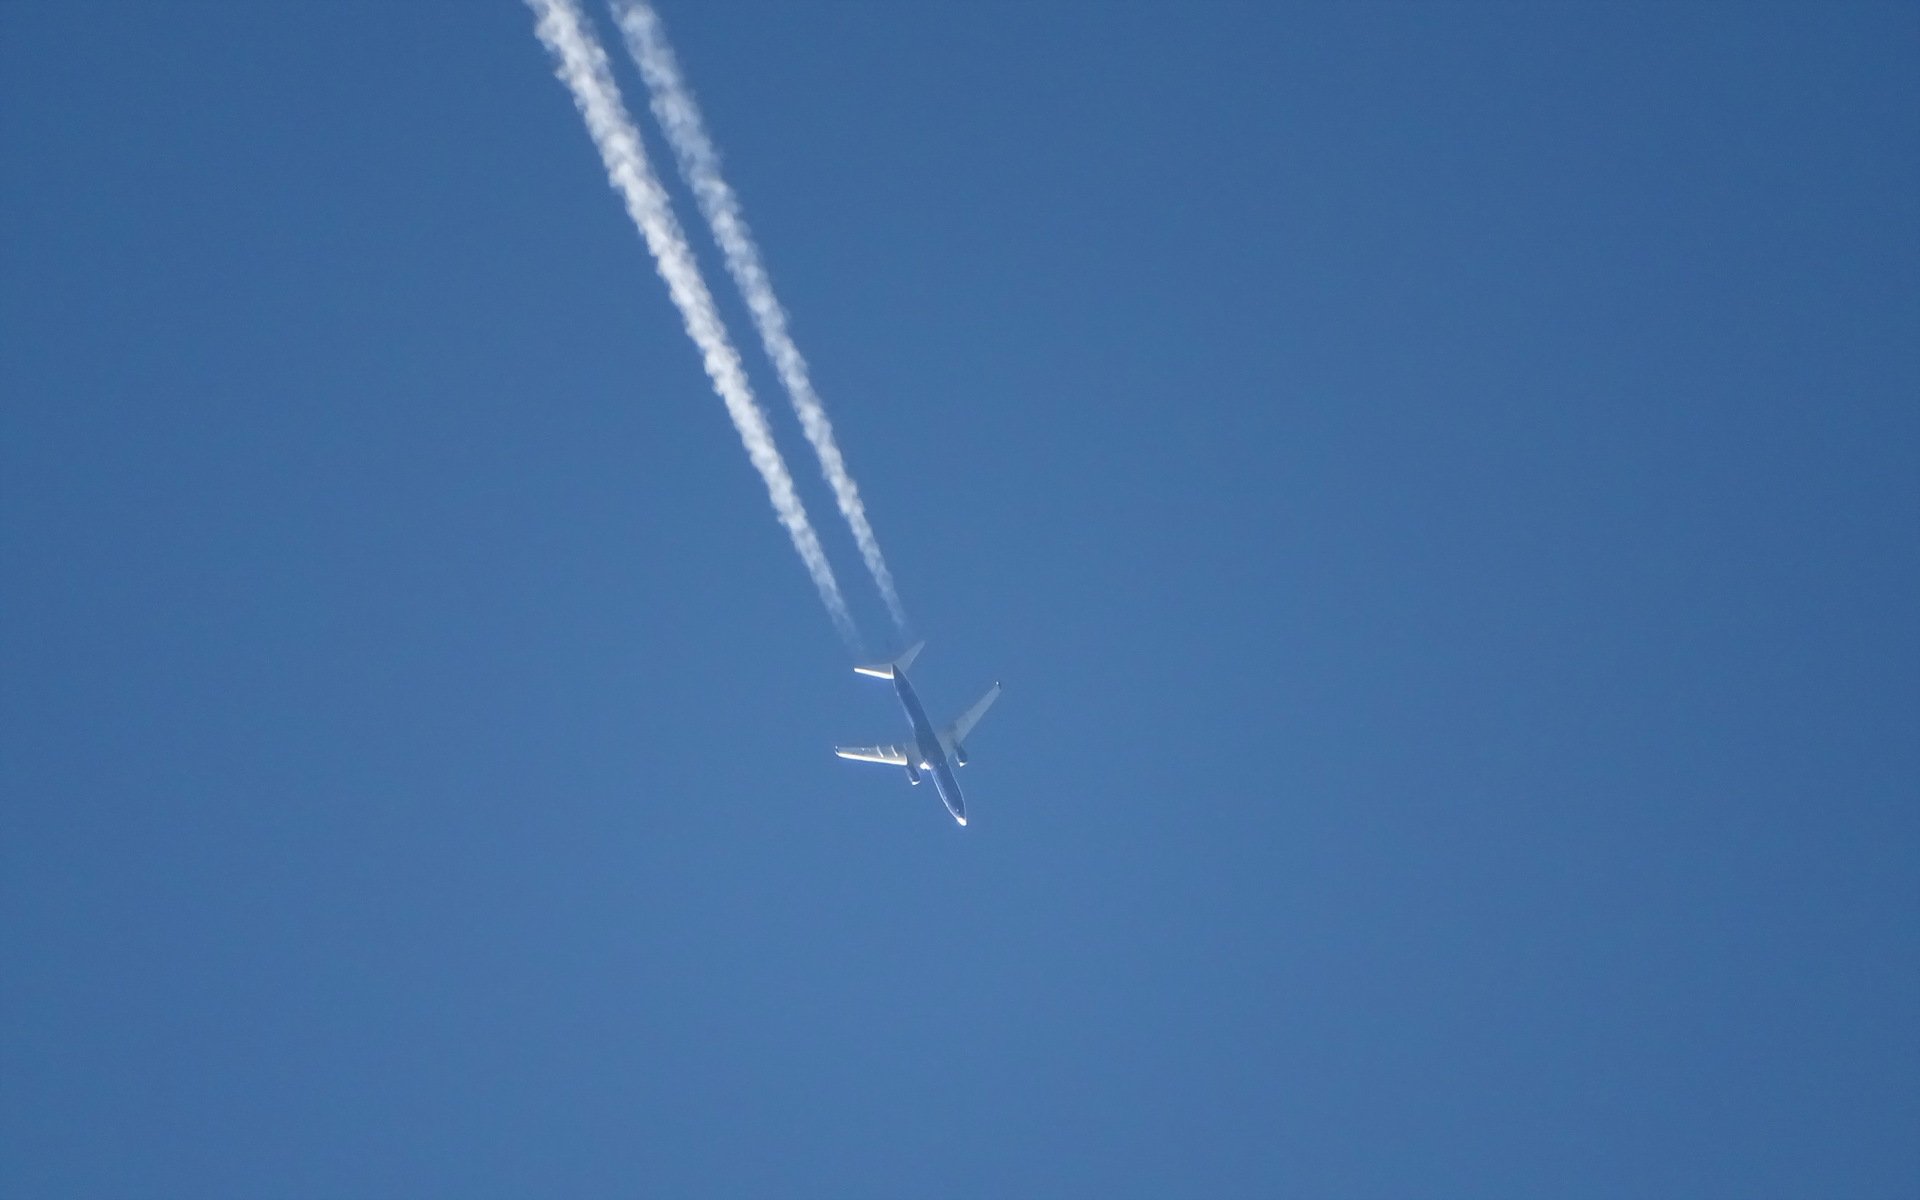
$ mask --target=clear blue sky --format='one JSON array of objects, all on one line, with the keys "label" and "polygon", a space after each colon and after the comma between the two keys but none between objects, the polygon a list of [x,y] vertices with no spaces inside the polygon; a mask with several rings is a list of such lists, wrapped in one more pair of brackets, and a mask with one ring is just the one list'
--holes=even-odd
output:
[{"label": "clear blue sky", "polygon": [[[665,3],[663,9],[928,647],[915,675],[936,710],[1001,677],[1007,693],[973,740],[967,829],[894,771],[836,761],[827,747],[901,732],[884,688],[853,676],[520,4],[0,5],[0,1192],[16,1197],[1035,1196],[1140,1197],[1914,1197],[1920,1172],[1920,8],[1914,5]],[[881,613],[772,378],[749,339],[749,363],[837,565],[877,641]],[[737,337],[751,334],[702,241]]]}]

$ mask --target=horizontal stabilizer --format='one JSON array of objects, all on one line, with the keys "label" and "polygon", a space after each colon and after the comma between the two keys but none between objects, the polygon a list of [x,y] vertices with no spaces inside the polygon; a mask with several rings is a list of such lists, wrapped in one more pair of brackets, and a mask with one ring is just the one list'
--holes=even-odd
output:
[{"label": "horizontal stabilizer", "polygon": [[855,671],[860,674],[885,679],[893,679],[897,670],[903,670],[910,666],[924,645],[924,640],[915,644],[899,656],[889,661],[879,664],[855,666]]}]

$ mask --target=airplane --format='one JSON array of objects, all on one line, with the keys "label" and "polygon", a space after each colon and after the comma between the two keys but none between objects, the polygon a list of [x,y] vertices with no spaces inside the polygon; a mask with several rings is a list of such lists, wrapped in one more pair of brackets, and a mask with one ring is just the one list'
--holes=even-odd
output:
[{"label": "airplane", "polygon": [[905,672],[925,644],[921,641],[890,662],[854,668],[858,674],[891,680],[912,728],[913,739],[910,743],[864,747],[835,747],[835,753],[842,758],[904,767],[911,784],[920,784],[924,772],[932,776],[936,790],[953,817],[962,827],[967,824],[963,799],[952,764],[966,765],[968,759],[962,742],[998,696],[1002,686],[996,681],[978,701],[942,730],[934,730]]}]

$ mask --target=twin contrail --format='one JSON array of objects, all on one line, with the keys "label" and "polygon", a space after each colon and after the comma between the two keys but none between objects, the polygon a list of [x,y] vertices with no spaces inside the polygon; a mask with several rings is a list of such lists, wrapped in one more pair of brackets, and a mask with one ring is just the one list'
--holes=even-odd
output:
[{"label": "twin contrail", "polygon": [[869,571],[897,628],[904,631],[908,623],[890,572],[833,433],[831,422],[811,381],[808,365],[789,332],[787,315],[777,297],[736,195],[721,174],[719,157],[656,13],[646,0],[613,0],[613,9],[628,48],[650,91],[651,107],[670,144],[683,179],[691,189],[749,311],[766,352],[774,366]]},{"label": "twin contrail", "polygon": [[555,60],[557,75],[567,87],[602,158],[608,177],[645,241],[687,331],[701,353],[704,366],[766,488],[774,508],[842,638],[851,649],[859,650],[859,639],[839,585],[775,443],[765,415],[756,400],[684,234],[671,209],[669,199],[650,166],[638,132],[627,113],[605,55],[572,0],[526,0],[537,17],[536,33]]}]

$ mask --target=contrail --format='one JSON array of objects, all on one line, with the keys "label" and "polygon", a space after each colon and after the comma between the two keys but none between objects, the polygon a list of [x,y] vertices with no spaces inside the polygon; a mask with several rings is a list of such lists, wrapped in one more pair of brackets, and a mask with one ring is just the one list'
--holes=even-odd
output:
[{"label": "contrail", "polygon": [[604,52],[572,0],[526,0],[537,17],[536,34],[555,59],[557,77],[567,86],[603,161],[608,177],[645,241],[687,331],[701,352],[704,366],[766,488],[781,525],[785,527],[843,641],[857,653],[861,642],[834,574],[753,393],[668,198],[649,165],[638,131],[627,113]]},{"label": "contrail", "polygon": [[736,195],[721,174],[719,157],[655,11],[646,0],[613,0],[613,9],[627,45],[649,89],[652,109],[671,145],[680,173],[690,187],[722,253],[727,267],[749,309],[763,346],[771,359],[869,571],[897,627],[904,632],[908,623],[895,586],[858,492],[838,446],[826,411],[810,380],[809,367],[789,334],[787,314],[778,300]]}]

